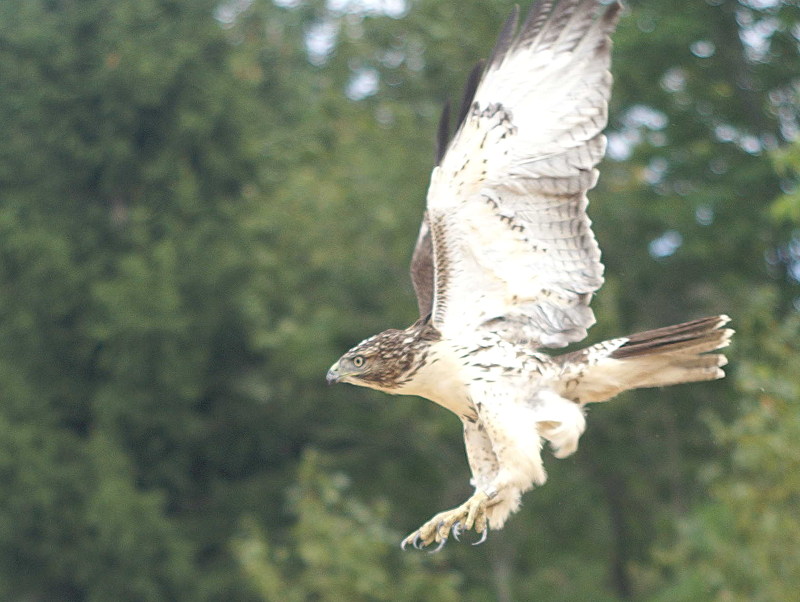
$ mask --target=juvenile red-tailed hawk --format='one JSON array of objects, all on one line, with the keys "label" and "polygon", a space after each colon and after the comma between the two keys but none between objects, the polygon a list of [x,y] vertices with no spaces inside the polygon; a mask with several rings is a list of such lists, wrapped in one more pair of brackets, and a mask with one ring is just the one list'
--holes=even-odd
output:
[{"label": "juvenile red-tailed hawk", "polygon": [[438,514],[402,542],[420,548],[473,528],[484,540],[489,529],[500,529],[519,505],[522,493],[547,480],[540,454],[543,439],[548,441],[559,459],[574,452],[585,426],[584,404],[605,401],[625,390],[723,378],[724,355],[706,353],[727,346],[733,331],[722,328],[729,318],[717,316],[610,340],[576,352],[553,356],[541,352],[583,339],[595,319],[588,303],[603,281],[600,252],[586,215],[587,191],[597,183],[596,165],[604,155],[607,106],[611,86],[609,37],[621,6],[593,0],[539,0],[519,29],[517,11],[511,15],[484,70],[473,71],[455,135],[447,145],[447,116],[440,131],[440,148],[427,196],[427,209],[412,260],[411,272],[421,318],[406,330],[389,330],[363,341],[341,357],[328,373],[328,382],[347,382],[391,393],[424,396],[460,416],[475,493],[461,506]]}]

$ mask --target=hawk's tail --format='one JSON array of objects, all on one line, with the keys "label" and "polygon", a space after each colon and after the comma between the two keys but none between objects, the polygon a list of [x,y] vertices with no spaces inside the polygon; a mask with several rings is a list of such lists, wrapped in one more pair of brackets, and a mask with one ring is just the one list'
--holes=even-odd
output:
[{"label": "hawk's tail", "polygon": [[734,331],[723,327],[730,320],[728,316],[720,315],[644,332],[604,342],[573,353],[563,355],[556,358],[562,366],[562,389],[559,394],[580,403],[606,401],[622,391],[638,388],[657,387],[722,378],[725,374],[721,368],[728,362],[723,354],[707,353],[727,346]]}]

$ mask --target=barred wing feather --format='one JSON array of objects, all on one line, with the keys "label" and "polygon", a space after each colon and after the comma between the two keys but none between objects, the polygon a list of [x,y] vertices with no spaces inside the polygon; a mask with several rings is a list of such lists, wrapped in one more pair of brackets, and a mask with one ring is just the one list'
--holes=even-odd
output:
[{"label": "barred wing feather", "polygon": [[619,4],[599,5],[595,0],[541,1],[517,32],[516,11],[509,20],[476,90],[462,123],[432,176],[427,199],[427,217],[415,256],[419,265],[425,243],[431,247],[434,264],[432,322],[448,337],[489,325],[516,340],[522,339],[555,348],[583,338],[595,319],[589,305],[592,293],[602,285],[601,255],[586,213],[586,192],[597,183],[596,165],[605,153],[605,139],[601,132],[607,122],[607,104],[611,86],[609,34],[615,24]]}]

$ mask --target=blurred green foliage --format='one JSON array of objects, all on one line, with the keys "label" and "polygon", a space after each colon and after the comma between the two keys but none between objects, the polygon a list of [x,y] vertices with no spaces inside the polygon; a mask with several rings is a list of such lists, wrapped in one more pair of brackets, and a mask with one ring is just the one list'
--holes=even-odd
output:
[{"label": "blurred green foliage", "polygon": [[407,265],[423,208],[437,118],[444,98],[455,99],[473,61],[487,54],[512,3],[503,1],[410,0],[406,2],[149,0],[7,0],[0,4],[0,484],[0,598],[11,600],[618,600],[789,600],[800,587],[798,322],[800,245],[798,54],[797,0],[630,0],[615,37],[609,155],[589,207],[607,268],[592,341],[717,312],[732,314],[737,332],[725,381],[631,394],[592,410],[579,453],[565,461],[546,460],[551,481],[525,497],[524,508],[483,546],[452,545],[436,557],[396,549],[401,535],[468,494],[468,476],[458,421],[425,400],[396,398],[350,387],[324,388],[324,372],[340,353],[363,337],[416,318]]}]

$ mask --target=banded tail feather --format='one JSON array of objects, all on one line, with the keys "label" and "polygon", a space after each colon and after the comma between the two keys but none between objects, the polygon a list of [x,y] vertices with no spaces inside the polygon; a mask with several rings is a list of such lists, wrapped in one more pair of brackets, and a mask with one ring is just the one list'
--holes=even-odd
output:
[{"label": "banded tail feather", "polygon": [[719,315],[643,332],[603,342],[579,351],[554,357],[562,366],[562,395],[579,403],[603,402],[626,390],[657,387],[719,379],[725,376],[722,368],[727,362],[725,355],[711,352],[726,347],[735,331],[724,327],[731,319],[725,315]]}]

